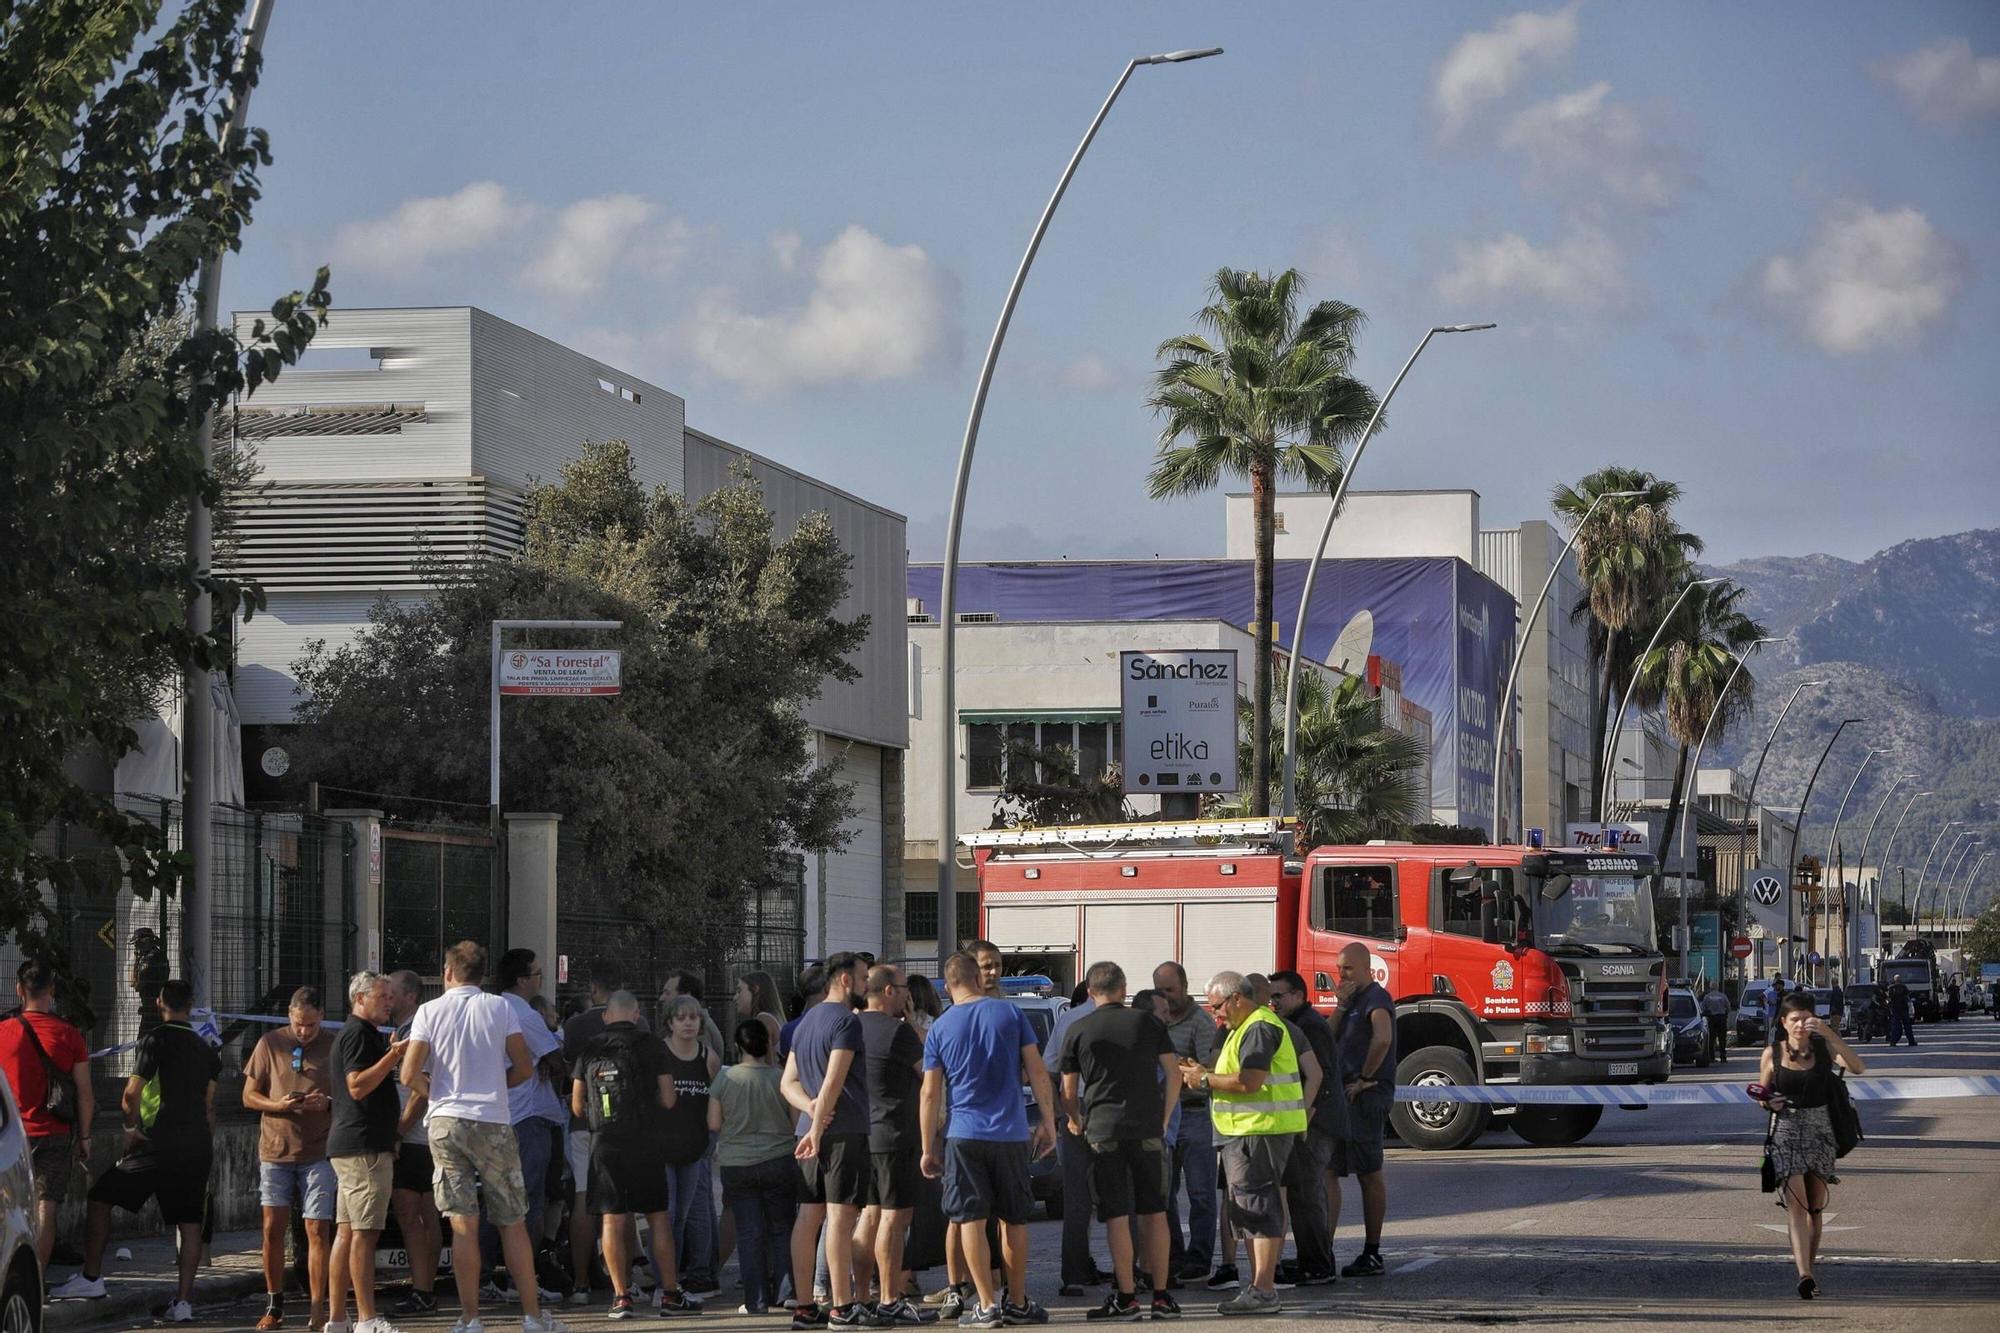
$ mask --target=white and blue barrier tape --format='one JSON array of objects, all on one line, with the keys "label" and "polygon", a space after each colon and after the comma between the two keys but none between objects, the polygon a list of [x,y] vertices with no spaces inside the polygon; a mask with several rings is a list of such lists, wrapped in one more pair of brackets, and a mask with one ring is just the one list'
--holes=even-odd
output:
[{"label": "white and blue barrier tape", "polygon": [[[1708,1083],[1605,1085],[1405,1085],[1394,1088],[1395,1101],[1421,1103],[1457,1102],[1496,1105],[1751,1105],[1742,1084]],[[1848,1090],[1855,1101],[1885,1101],[2000,1096],[2000,1075],[1976,1076],[1846,1079]]]},{"label": "white and blue barrier tape", "polygon": [[[221,1024],[247,1022],[280,1025],[290,1022],[288,1015],[254,1014],[227,1012],[213,1012],[203,1009],[196,1009],[190,1015],[191,1026],[213,1046],[218,1048],[222,1045]],[[136,1047],[137,1041],[131,1041],[89,1052],[89,1058],[94,1060],[129,1051]],[[328,1029],[338,1031],[343,1025],[342,1020],[329,1020],[323,1025]]]}]

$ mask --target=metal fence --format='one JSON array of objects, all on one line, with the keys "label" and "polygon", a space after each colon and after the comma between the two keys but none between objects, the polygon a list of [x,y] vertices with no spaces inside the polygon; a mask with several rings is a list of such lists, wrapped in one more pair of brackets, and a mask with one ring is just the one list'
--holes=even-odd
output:
[{"label": "metal fence", "polygon": [[467,938],[490,946],[501,938],[499,905],[495,900],[494,843],[487,830],[467,827],[385,828],[382,833],[383,968],[392,971],[406,968],[437,981],[445,948]]}]

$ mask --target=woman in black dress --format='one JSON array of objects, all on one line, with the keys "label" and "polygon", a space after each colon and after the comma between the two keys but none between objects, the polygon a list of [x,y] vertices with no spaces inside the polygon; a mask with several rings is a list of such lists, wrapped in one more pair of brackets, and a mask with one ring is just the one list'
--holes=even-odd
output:
[{"label": "woman in black dress", "polygon": [[1783,999],[1770,1043],[1762,1055],[1760,1081],[1770,1093],[1763,1105],[1776,1116],[1769,1153],[1787,1216],[1801,1299],[1810,1299],[1819,1294],[1814,1272],[1822,1231],[1821,1215],[1827,1201],[1829,1181],[1834,1177],[1836,1146],[1829,1106],[1835,1094],[1835,1060],[1851,1074],[1865,1073],[1865,1064],[1842,1039],[1815,1015],[1811,997],[1797,993]]}]

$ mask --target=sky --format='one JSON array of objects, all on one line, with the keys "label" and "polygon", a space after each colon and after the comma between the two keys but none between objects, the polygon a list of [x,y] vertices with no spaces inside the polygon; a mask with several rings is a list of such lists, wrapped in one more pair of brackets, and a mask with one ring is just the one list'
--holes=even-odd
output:
[{"label": "sky", "polygon": [[1219,496],[1155,503],[1145,493],[1160,427],[1146,401],[1158,343],[1191,328],[1216,269],[1301,270],[1311,299],[1340,298],[1368,314],[1354,373],[1382,390],[1431,324],[1497,320],[1498,330],[1434,340],[1405,383],[1355,479],[1358,489],[1474,488],[1487,527],[1547,516],[1549,489],[1609,463],[1643,468],[1684,485],[1678,516],[1718,560],[1822,551],[1857,560],[1902,540],[2000,523],[2000,7],[1989,3],[1293,4],[432,4],[290,1],[278,5],[250,118],[270,132],[275,158],[243,250],[224,270],[228,306],[262,307],[328,262],[339,307],[475,304],[682,395],[694,425],[909,516],[912,558],[936,559],[980,358],[1036,218],[1076,142],[1130,56],[1212,45],[1222,57],[1136,69],[1055,215],[1000,356],[970,481],[966,559],[1215,554],[1223,544]]}]

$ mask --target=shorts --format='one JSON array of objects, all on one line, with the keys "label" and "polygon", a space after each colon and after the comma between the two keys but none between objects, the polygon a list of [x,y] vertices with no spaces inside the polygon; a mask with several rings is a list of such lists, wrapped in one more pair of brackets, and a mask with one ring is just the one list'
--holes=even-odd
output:
[{"label": "shorts", "polygon": [[102,1174],[89,1193],[89,1201],[139,1213],[149,1201],[157,1201],[162,1221],[169,1225],[199,1225],[206,1219],[211,1155],[205,1151],[197,1156],[177,1152],[170,1163],[153,1160],[119,1163]]},{"label": "shorts", "polygon": [[434,1161],[428,1142],[404,1141],[396,1152],[392,1183],[393,1190],[428,1195],[433,1193]]},{"label": "shorts", "polygon": [[1124,1139],[1089,1143],[1086,1168],[1092,1201],[1099,1221],[1107,1223],[1120,1217],[1160,1214],[1167,1212],[1168,1190],[1168,1157],[1163,1139]]},{"label": "shorts", "polygon": [[259,1195],[261,1205],[266,1208],[298,1208],[306,1221],[334,1222],[336,1216],[338,1185],[330,1160],[321,1159],[313,1162],[297,1163],[259,1162]]},{"label": "shorts", "polygon": [[68,1133],[33,1137],[29,1138],[36,1201],[60,1204],[67,1198],[75,1158],[74,1139]]},{"label": "shorts", "polygon": [[585,1193],[589,1182],[591,1154],[594,1135],[589,1129],[571,1129],[566,1132],[564,1143],[564,1158],[568,1167],[568,1174],[575,1193]]},{"label": "shorts", "polygon": [[528,1199],[517,1142],[512,1125],[438,1116],[430,1121],[430,1146],[435,1165],[434,1190],[438,1212],[447,1217],[480,1217],[483,1191],[485,1219],[498,1228],[523,1222],[528,1214]]},{"label": "shorts", "polygon": [[330,1159],[339,1186],[335,1221],[361,1232],[380,1232],[386,1224],[395,1166],[395,1154],[387,1150],[369,1153],[343,1156]]},{"label": "shorts", "polygon": [[830,1204],[860,1207],[865,1205],[869,1194],[872,1165],[866,1134],[846,1134],[837,1136],[822,1135],[817,1157],[800,1160],[802,1183],[800,1198],[801,1204]]},{"label": "shorts", "polygon": [[916,1208],[923,1189],[923,1181],[919,1154],[911,1149],[888,1152],[871,1152],[872,1171],[865,1201],[867,1205],[894,1212]]},{"label": "shorts", "polygon": [[1288,1134],[1221,1136],[1221,1153],[1229,1218],[1241,1234],[1262,1238],[1282,1238],[1287,1232],[1282,1196],[1282,1183],[1286,1164],[1297,1136]]},{"label": "shorts", "polygon": [[586,1211],[596,1215],[638,1215],[664,1213],[670,1208],[670,1191],[665,1154],[657,1143],[621,1144],[601,1134],[595,1134],[586,1174]]},{"label": "shorts", "polygon": [[1378,1174],[1383,1168],[1385,1126],[1393,1099],[1392,1091],[1382,1088],[1370,1088],[1351,1103],[1346,1133],[1335,1144],[1331,1165],[1338,1177]]},{"label": "shorts", "polygon": [[947,1140],[943,1176],[943,1213],[952,1222],[974,1222],[995,1218],[1007,1224],[1026,1224],[1035,1208],[1030,1183],[1027,1142],[952,1138]]}]

